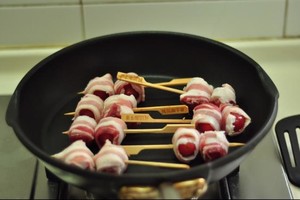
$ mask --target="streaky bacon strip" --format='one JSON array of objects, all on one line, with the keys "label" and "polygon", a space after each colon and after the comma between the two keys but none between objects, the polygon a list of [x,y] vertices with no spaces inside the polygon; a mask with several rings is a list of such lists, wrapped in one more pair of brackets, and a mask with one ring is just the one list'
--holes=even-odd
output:
[{"label": "streaky bacon strip", "polygon": [[206,132],[204,131],[220,130],[220,126],[222,117],[221,110],[215,105],[211,103],[204,103],[195,107],[193,111],[193,115],[192,124],[193,122],[195,124],[195,128],[201,133]]},{"label": "streaky bacon strip", "polygon": [[234,106],[230,105],[223,105],[222,108],[222,115],[221,128],[226,131],[226,134],[230,136],[233,136],[238,135],[243,132],[246,128],[251,122],[251,119],[249,115],[237,105]]},{"label": "streaky bacon strip", "polygon": [[197,77],[195,77],[191,79],[183,89],[185,92],[184,94],[180,95],[180,101],[184,104],[185,104],[192,110],[198,105],[204,103],[208,103],[210,100],[211,95],[213,91],[213,86],[208,84],[203,78]]},{"label": "streaky bacon strip", "polygon": [[200,136],[199,132],[195,129],[191,128],[178,128],[175,132],[172,138],[173,150],[177,159],[181,161],[182,162],[187,163],[195,159],[195,158],[198,154],[199,150],[199,140]]},{"label": "streaky bacon strip", "polygon": [[210,101],[216,105],[219,106],[222,104],[228,104],[235,105],[236,103],[236,98],[235,91],[232,86],[227,83],[223,84],[221,85],[223,86],[214,88],[214,89],[211,96]]},{"label": "streaky bacon strip", "polygon": [[97,123],[94,118],[92,118],[88,116],[79,116],[75,118],[70,127],[67,133],[71,142],[73,142],[77,140],[82,140],[87,143],[88,143],[94,140],[94,133]]},{"label": "streaky bacon strip", "polygon": [[56,154],[52,155],[52,157],[61,161],[69,165],[72,165],[81,168],[81,169],[94,171],[95,169],[95,164],[93,159],[94,155],[86,145],[84,141],[80,140],[77,140],[60,152]]},{"label": "streaky bacon strip", "polygon": [[97,96],[103,100],[103,101],[108,97],[112,95],[114,95],[114,85],[111,74],[108,73],[100,77],[96,77],[90,80],[84,90],[84,94],[93,94]]},{"label": "streaky bacon strip", "polygon": [[124,130],[127,129],[127,126],[125,122],[119,118],[113,117],[107,117],[102,119],[101,119],[99,123],[97,125],[95,129],[94,137],[97,144],[99,148],[103,148],[101,147],[105,144],[106,140],[108,140],[112,143],[118,145],[120,145],[124,138],[125,138],[125,134]]},{"label": "streaky bacon strip", "polygon": [[129,95],[120,94],[118,95],[114,95],[107,98],[104,102],[104,104],[103,117],[107,117],[111,116],[121,118],[121,114],[133,114],[133,107],[134,109],[137,105],[136,99],[135,99],[133,95],[127,96]]},{"label": "streaky bacon strip", "polygon": [[[137,103],[139,103],[145,101],[145,91],[144,86],[135,84],[120,80],[118,80],[115,82],[114,89],[116,94],[124,94],[129,96],[132,95],[136,98]],[[133,72],[130,72],[126,74],[137,76],[139,75]]]},{"label": "streaky bacon strip", "polygon": [[102,117],[103,111],[103,104],[104,106],[102,99],[101,100],[98,96],[91,94],[86,94],[81,98],[76,107],[74,116],[73,120],[74,119],[79,116],[84,115],[88,116],[95,119],[97,123]]},{"label": "streaky bacon strip", "polygon": [[206,162],[210,161],[223,157],[228,154],[229,143],[225,135],[225,131],[207,131],[203,133],[200,136],[199,150],[202,157]]},{"label": "streaky bacon strip", "polygon": [[118,175],[123,173],[127,168],[127,164],[126,161],[128,161],[128,156],[126,152],[122,147],[122,146],[112,144],[109,140],[106,140],[104,145],[97,154],[93,157],[96,167],[96,171],[100,172],[104,172]]}]

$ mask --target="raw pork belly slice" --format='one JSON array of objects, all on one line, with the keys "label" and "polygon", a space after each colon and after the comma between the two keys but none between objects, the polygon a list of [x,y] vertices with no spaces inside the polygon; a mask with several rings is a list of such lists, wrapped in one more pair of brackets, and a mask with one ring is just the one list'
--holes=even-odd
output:
[{"label": "raw pork belly slice", "polygon": [[108,140],[112,143],[118,145],[120,145],[124,138],[125,138],[125,134],[124,129],[127,129],[127,126],[125,122],[119,118],[113,117],[108,117],[101,119],[97,126],[96,125],[94,136],[96,142],[100,149],[105,143],[107,139]]},{"label": "raw pork belly slice", "polygon": [[126,161],[128,161],[128,156],[126,152],[122,147],[122,146],[111,144],[110,140],[106,140],[105,144],[98,153],[94,156],[94,160],[96,167],[96,171],[100,172],[104,172],[118,175],[123,173],[127,168],[127,164]]},{"label": "raw pork belly slice", "polygon": [[70,127],[67,134],[68,134],[69,137],[71,142],[73,142],[77,140],[83,140],[84,142],[88,143],[94,140],[94,134],[95,128],[97,124],[94,118],[92,118],[88,116],[79,116],[75,118]]},{"label": "raw pork belly slice", "polygon": [[98,96],[91,94],[87,94],[83,96],[78,103],[77,106],[75,110],[74,119],[79,116],[84,115],[88,116],[95,119],[97,123],[102,118],[103,110],[103,106],[104,104],[102,100]]},{"label": "raw pork belly slice", "polygon": [[208,84],[203,78],[197,77],[195,77],[191,79],[183,89],[185,92],[185,93],[180,95],[180,100],[182,103],[187,105],[190,109],[191,110],[193,110],[195,106],[196,106],[203,103],[208,103],[210,99],[211,95],[213,91],[213,86]]},{"label": "raw pork belly slice", "polygon": [[222,117],[221,110],[215,105],[211,103],[204,103],[195,107],[193,111],[194,114],[193,115],[192,123],[195,124],[195,128],[201,133],[205,132],[206,131],[220,130],[220,126]]},{"label": "raw pork belly slice", "polygon": [[103,101],[108,97],[112,95],[114,95],[114,85],[111,74],[108,73],[100,77],[96,77],[90,80],[86,87],[84,91],[84,94],[93,94],[101,98]]},{"label": "raw pork belly slice", "polygon": [[234,136],[239,134],[243,132],[247,126],[251,123],[251,119],[246,112],[241,109],[241,108],[237,106],[228,105],[222,107],[222,118],[221,127],[223,131],[224,129],[229,136]]},{"label": "raw pork belly slice", "polygon": [[200,141],[199,150],[202,157],[206,162],[211,161],[224,156],[228,154],[229,143],[225,135],[225,131],[207,131],[201,134],[200,135]]},{"label": "raw pork belly slice", "polygon": [[232,86],[226,83],[221,85],[223,86],[222,87],[218,87],[213,90],[210,100],[211,102],[218,106],[222,104],[228,104],[235,105],[236,103],[236,98],[235,91]]},{"label": "raw pork belly slice", "polygon": [[[118,80],[115,82],[114,89],[116,94],[124,94],[129,96],[132,95],[136,98],[137,103],[139,103],[145,101],[145,93],[144,86],[135,84],[120,80]],[[126,74],[137,76],[139,75],[133,72],[130,72]]]},{"label": "raw pork belly slice", "polygon": [[74,142],[69,146],[59,153],[52,155],[52,157],[64,162],[64,163],[78,167],[85,170],[95,170],[95,164],[93,159],[94,155],[82,140],[78,140]]},{"label": "raw pork belly slice", "polygon": [[182,162],[187,163],[195,159],[199,151],[199,146],[198,148],[200,135],[199,133],[196,129],[190,128],[178,128],[174,134],[172,139],[173,149],[174,152],[178,160]]},{"label": "raw pork belly slice", "polygon": [[103,118],[104,117],[109,117],[109,116],[121,118],[121,114],[133,114],[133,107],[134,109],[137,105],[137,103],[135,98],[133,95],[127,96],[129,95],[120,94],[118,95],[114,95],[107,98],[104,102]]}]

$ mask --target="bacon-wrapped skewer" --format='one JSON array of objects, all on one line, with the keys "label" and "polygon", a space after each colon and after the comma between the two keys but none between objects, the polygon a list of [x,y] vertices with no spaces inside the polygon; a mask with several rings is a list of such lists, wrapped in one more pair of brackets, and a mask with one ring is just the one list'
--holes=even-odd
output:
[{"label": "bacon-wrapped skewer", "polygon": [[180,101],[184,104],[188,105],[191,111],[192,110],[193,110],[195,106],[196,106],[202,103],[208,103],[210,99],[211,95],[213,91],[213,86],[208,84],[203,78],[197,77],[195,77],[191,79],[183,89],[185,92],[185,93],[180,95]]},{"label": "bacon-wrapped skewer", "polygon": [[207,131],[199,135],[200,136],[199,151],[202,157],[206,162],[211,161],[224,156],[228,154],[229,143],[225,135],[225,131]]},{"label": "bacon-wrapped skewer", "polygon": [[193,115],[192,124],[195,124],[195,128],[201,133],[205,132],[206,131],[220,130],[221,127],[220,126],[222,117],[221,110],[215,105],[211,103],[204,103],[195,107],[193,111],[194,114]]},{"label": "bacon-wrapped skewer", "polygon": [[111,74],[108,73],[100,77],[96,77],[90,80],[82,93],[85,94],[93,94],[101,98],[103,101],[108,97],[114,94],[114,85]]},{"label": "bacon-wrapped skewer", "polygon": [[227,83],[223,84],[222,83],[222,87],[218,87],[214,88],[214,89],[211,96],[210,101],[216,105],[219,106],[222,104],[226,104],[235,105],[236,103],[236,98],[235,91],[232,86]]},{"label": "bacon-wrapped skewer", "polygon": [[97,96],[93,94],[87,94],[83,96],[78,103],[75,110],[74,119],[79,116],[84,115],[88,116],[95,119],[97,123],[102,117],[103,111],[103,101]]},{"label": "bacon-wrapped skewer", "polygon": [[[116,94],[124,94],[129,96],[132,95],[136,98],[137,103],[139,103],[145,101],[145,91],[144,86],[127,82],[128,81],[118,80],[115,82],[114,89]],[[130,75],[138,77],[138,74],[137,74],[133,72],[129,72],[128,75]]]},{"label": "bacon-wrapped skewer", "polygon": [[247,126],[251,123],[251,119],[246,112],[241,109],[240,107],[236,106],[228,105],[226,105],[222,107],[222,119],[221,126],[222,130],[225,130],[227,135],[232,136],[238,135],[239,134],[243,132]]},{"label": "bacon-wrapped skewer", "polygon": [[84,141],[80,140],[77,140],[70,145],[62,151],[56,154],[52,155],[52,157],[57,159],[67,164],[75,166],[80,168],[94,171],[95,170],[95,166],[94,161],[93,159],[94,155],[86,145]]},{"label": "bacon-wrapped skewer", "polygon": [[129,95],[120,94],[118,95],[114,95],[107,98],[104,102],[104,106],[103,117],[109,117],[109,116],[121,118],[121,114],[133,114],[133,107],[134,109],[137,105],[137,103],[135,98],[133,95],[127,96]]},{"label": "bacon-wrapped skewer", "polygon": [[124,138],[125,138],[125,134],[124,130],[127,129],[127,125],[126,124],[122,119],[114,117],[107,117],[100,120],[100,121],[95,128],[95,130],[94,137],[96,142],[100,149],[104,145],[106,140],[108,140],[112,143],[118,145],[120,145]]},{"label": "bacon-wrapped skewer", "polygon": [[172,139],[173,149],[174,152],[177,158],[182,162],[187,163],[195,159],[199,151],[199,141],[200,135],[198,131],[196,129],[192,128],[178,128],[175,132]]},{"label": "bacon-wrapped skewer", "polygon": [[94,118],[92,118],[88,116],[79,116],[75,118],[70,127],[68,131],[64,132],[67,134],[68,134],[70,141],[73,142],[78,140],[82,140],[87,143],[89,143],[94,140],[94,133],[97,123]]},{"label": "bacon-wrapped skewer", "polygon": [[122,174],[127,168],[128,154],[127,156],[126,152],[121,146],[112,144],[109,140],[106,140],[105,144],[104,145],[97,154],[93,157],[96,167],[96,171],[100,172],[104,172],[114,174]]}]

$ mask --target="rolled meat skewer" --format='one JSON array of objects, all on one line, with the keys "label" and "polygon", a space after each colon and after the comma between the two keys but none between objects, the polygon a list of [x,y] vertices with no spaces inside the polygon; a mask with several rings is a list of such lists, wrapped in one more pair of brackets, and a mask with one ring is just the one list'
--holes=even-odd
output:
[{"label": "rolled meat skewer", "polygon": [[247,126],[251,123],[251,119],[247,113],[239,107],[237,106],[227,105],[222,107],[222,119],[221,126],[222,130],[225,130],[227,135],[232,136],[238,135],[244,131]]},{"label": "rolled meat skewer", "polygon": [[102,99],[101,99],[97,96],[93,94],[87,94],[83,96],[78,103],[75,110],[74,119],[79,116],[84,115],[88,116],[95,119],[97,123],[102,117],[103,113],[103,104],[104,106]]},{"label": "rolled meat skewer", "polygon": [[93,157],[96,167],[96,171],[100,172],[104,172],[118,175],[123,173],[127,168],[127,166],[128,156],[126,152],[121,146],[112,144],[109,140],[106,140],[104,145],[97,154]]},{"label": "rolled meat skewer", "polygon": [[127,126],[125,122],[119,118],[113,117],[107,117],[100,120],[100,121],[95,128],[94,138],[99,148],[102,148],[106,141],[107,140],[108,140],[113,144],[120,145],[124,138],[125,138],[125,134],[124,130],[127,129]]},{"label": "rolled meat skewer", "polygon": [[118,95],[114,95],[107,98],[104,102],[103,118],[104,117],[109,117],[109,116],[121,118],[121,114],[133,114],[133,108],[137,107],[137,102],[134,96],[133,95],[127,96],[129,95],[120,94]]},{"label": "rolled meat skewer", "polygon": [[[145,101],[145,91],[144,86],[132,83],[130,83],[126,81],[121,80],[117,80],[115,83],[114,88],[116,94],[124,94],[129,96],[133,95],[138,103]],[[129,72],[128,75],[130,75],[138,77],[138,74],[137,74],[133,72]]]},{"label": "rolled meat skewer", "polygon": [[194,114],[193,115],[192,124],[195,124],[195,128],[201,133],[208,131],[220,130],[221,123],[222,117],[221,110],[215,105],[211,103],[204,103],[195,107],[193,111]]},{"label": "rolled meat skewer", "polygon": [[218,87],[214,88],[214,89],[211,96],[210,101],[216,105],[219,106],[222,104],[226,104],[235,105],[236,103],[236,98],[235,91],[232,86],[227,83],[223,84],[222,83],[222,87]]},{"label": "rolled meat skewer", "polygon": [[185,93],[180,95],[180,101],[184,104],[185,104],[192,110],[198,105],[203,103],[207,103],[210,101],[211,95],[213,91],[213,86],[208,84],[203,78],[197,77],[195,77],[191,79],[183,89],[185,92]]},{"label": "rolled meat skewer", "polygon": [[96,77],[90,80],[82,93],[85,94],[93,94],[97,96],[103,100],[103,101],[107,98],[115,93],[114,89],[114,85],[111,74],[108,73],[100,77]]},{"label": "rolled meat skewer", "polygon": [[192,128],[178,128],[175,132],[172,138],[173,150],[177,158],[182,162],[187,163],[195,159],[196,156],[198,155],[199,149],[200,134],[199,133],[196,129]]},{"label": "rolled meat skewer", "polygon": [[95,169],[95,164],[93,159],[94,155],[86,145],[84,141],[80,140],[77,140],[60,152],[56,154],[52,155],[52,157],[61,161],[69,165],[72,165],[81,168],[81,169],[94,171]]},{"label": "rolled meat skewer", "polygon": [[228,154],[229,143],[225,135],[225,131],[206,131],[200,135],[199,151],[202,157],[206,162],[210,161],[223,157]]},{"label": "rolled meat skewer", "polygon": [[95,128],[97,124],[94,118],[92,118],[88,116],[79,116],[75,118],[66,134],[68,134],[70,141],[73,142],[78,140],[82,140],[87,143],[89,143],[93,141],[94,139],[94,134]]}]

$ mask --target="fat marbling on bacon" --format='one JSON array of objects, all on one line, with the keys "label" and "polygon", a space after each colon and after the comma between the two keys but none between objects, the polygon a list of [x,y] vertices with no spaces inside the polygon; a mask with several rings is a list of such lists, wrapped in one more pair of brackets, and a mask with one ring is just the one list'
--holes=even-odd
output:
[{"label": "fat marbling on bacon", "polygon": [[93,94],[101,98],[103,101],[108,97],[112,95],[114,95],[114,85],[111,74],[108,73],[100,77],[96,77],[90,80],[85,88],[83,93],[86,94]]},{"label": "fat marbling on bacon", "polygon": [[192,123],[195,124],[195,128],[201,133],[206,132],[204,131],[220,130],[222,116],[221,111],[218,106],[215,105],[211,103],[204,103],[199,105],[194,108],[193,113]]},{"label": "fat marbling on bacon", "polygon": [[99,148],[102,148],[106,141],[107,140],[108,140],[112,143],[118,145],[120,145],[124,138],[125,138],[125,134],[124,130],[127,129],[127,125],[126,124],[122,119],[114,117],[107,117],[100,120],[100,121],[95,128],[94,138]]},{"label": "fat marbling on bacon", "polygon": [[52,157],[61,161],[69,165],[75,166],[85,170],[89,170],[94,171],[95,169],[95,164],[93,159],[94,155],[86,145],[84,141],[80,140],[77,140],[60,152],[56,154],[52,155]]},{"label": "fat marbling on bacon", "polygon": [[82,115],[84,116],[79,116],[74,119],[67,133],[71,142],[73,142],[79,140],[83,140],[84,142],[88,143],[94,140],[94,133],[97,123],[94,118],[88,117],[90,116],[86,116]]},{"label": "fat marbling on bacon", "polygon": [[103,112],[103,104],[104,106],[102,99],[101,99],[97,96],[93,94],[85,94],[80,100],[77,105],[75,110],[74,119],[79,116],[84,115],[88,116],[95,119],[97,123],[102,118]]},{"label": "fat marbling on bacon", "polygon": [[[124,94],[129,96],[132,95],[136,98],[137,103],[139,103],[145,101],[145,91],[144,86],[127,82],[122,80],[118,80],[115,82],[114,89],[116,94]],[[139,75],[133,72],[126,73],[133,76],[137,76]]]},{"label": "fat marbling on bacon", "polygon": [[173,150],[177,159],[181,161],[182,162],[187,163],[195,159],[195,158],[198,154],[199,150],[199,141],[200,135],[198,131],[196,129],[192,128],[178,128],[175,132],[172,138]]},{"label": "fat marbling on bacon", "polygon": [[227,135],[232,136],[238,135],[239,134],[243,132],[247,126],[251,123],[251,119],[249,115],[242,109],[239,106],[235,105],[225,105],[221,108],[222,112],[222,119],[221,126],[222,130],[225,130]]},{"label": "fat marbling on bacon", "polygon": [[104,145],[97,154],[93,157],[96,167],[96,171],[100,172],[104,172],[114,174],[121,174],[127,169],[127,165],[126,161],[128,161],[128,156],[126,152],[123,148],[122,146],[113,144],[108,140],[107,139]]},{"label": "fat marbling on bacon", "polygon": [[133,107],[134,109],[137,105],[137,102],[134,96],[132,95],[129,96],[124,94],[117,94],[119,95],[114,95],[107,98],[104,102],[103,118],[104,117],[109,117],[109,116],[121,118],[121,114],[133,114]]},{"label": "fat marbling on bacon", "polygon": [[207,131],[199,135],[200,136],[199,151],[202,157],[206,162],[214,160],[218,158],[223,157],[228,154],[229,143],[225,135],[225,131]]},{"label": "fat marbling on bacon", "polygon": [[211,96],[210,101],[216,105],[219,106],[222,104],[228,104],[235,105],[236,103],[236,97],[234,88],[229,84],[227,83],[223,84],[221,85],[223,86],[214,88],[214,89]]},{"label": "fat marbling on bacon", "polygon": [[210,100],[211,95],[213,91],[213,86],[209,84],[202,78],[198,77],[195,77],[191,79],[183,89],[185,92],[185,93],[180,95],[180,101],[184,104],[185,104],[192,110],[198,105],[204,103],[208,103]]}]

